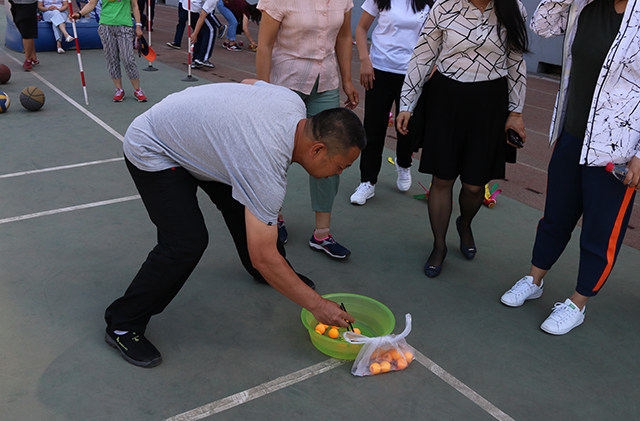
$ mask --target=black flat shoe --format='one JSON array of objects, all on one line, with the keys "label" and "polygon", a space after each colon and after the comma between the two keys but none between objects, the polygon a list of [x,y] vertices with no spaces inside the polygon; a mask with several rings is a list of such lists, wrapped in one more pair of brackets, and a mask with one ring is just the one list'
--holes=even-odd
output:
[{"label": "black flat shoe", "polygon": [[[462,241],[462,238],[460,241],[460,250],[464,257],[470,260],[474,258],[476,254],[477,250],[475,246],[475,244],[470,247],[465,246]],[[459,216],[456,220],[456,227],[459,235],[461,238],[460,232],[459,221],[460,217]]]},{"label": "black flat shoe", "polygon": [[429,265],[429,259],[425,265],[424,270],[424,271],[427,277],[432,278],[434,278],[440,275],[444,261],[446,258],[447,251],[445,248],[445,253],[442,261],[440,265],[436,266],[432,265]]}]

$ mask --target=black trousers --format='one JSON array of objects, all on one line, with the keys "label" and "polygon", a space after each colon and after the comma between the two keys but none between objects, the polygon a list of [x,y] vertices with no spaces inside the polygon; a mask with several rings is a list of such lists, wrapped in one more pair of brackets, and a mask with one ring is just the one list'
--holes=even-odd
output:
[{"label": "black trousers", "polygon": [[[209,236],[196,196],[197,189],[202,188],[222,214],[225,222],[231,234],[243,266],[256,280],[266,282],[260,273],[252,266],[247,247],[245,216],[245,207],[232,197],[232,190],[230,186],[218,182],[197,180],[183,168],[178,167],[158,172],[143,172],[126,159],[127,167],[141,196],[150,218],[157,228],[157,244],[150,253],[123,296],[115,301],[106,309],[105,318],[109,329],[128,330],[143,334],[151,317],[162,312],[177,294],[195,268],[207,247]],[[285,257],[284,246],[278,241],[278,250]]]},{"label": "black trousers", "polygon": [[[365,105],[364,126],[367,138],[366,147],[362,150],[360,160],[361,182],[369,182],[376,185],[381,166],[388,125],[389,113],[394,102],[396,103],[396,116],[398,112],[400,95],[405,75],[392,73],[374,69],[375,78],[372,88],[366,91],[365,98]],[[404,135],[396,131],[397,137],[397,145],[396,149],[397,163],[400,167],[406,168],[410,167],[412,162],[413,142],[415,131],[414,127],[409,127],[409,134]]]}]

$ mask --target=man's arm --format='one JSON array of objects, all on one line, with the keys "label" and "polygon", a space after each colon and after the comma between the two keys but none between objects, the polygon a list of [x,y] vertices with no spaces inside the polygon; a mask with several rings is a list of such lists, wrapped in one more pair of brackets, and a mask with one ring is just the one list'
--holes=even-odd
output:
[{"label": "man's arm", "polygon": [[303,282],[290,267],[284,258],[277,250],[277,225],[270,226],[257,219],[247,208],[245,214],[248,249],[252,264],[262,275],[272,287],[285,296],[311,312],[319,322],[336,326],[348,327],[346,320],[352,322],[356,321],[349,314],[341,310],[338,304],[323,298]]}]

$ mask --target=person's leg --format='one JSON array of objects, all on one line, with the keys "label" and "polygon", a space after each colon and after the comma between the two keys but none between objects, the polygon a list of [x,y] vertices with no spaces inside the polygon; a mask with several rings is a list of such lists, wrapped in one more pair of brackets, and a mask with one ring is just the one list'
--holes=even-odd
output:
[{"label": "person's leg", "polygon": [[204,63],[209,63],[209,60],[213,51],[216,35],[216,29],[214,21],[209,13],[205,19],[201,32],[202,32],[202,47],[204,51],[203,59]]},{"label": "person's leg", "polygon": [[[446,237],[452,209],[452,202],[453,186],[456,180],[443,180],[433,175],[429,194],[428,207],[429,218],[434,240],[433,246],[433,250],[428,259],[427,266],[437,268],[441,266],[447,254]],[[439,274],[439,271],[435,275]]]},{"label": "person's leg", "polygon": [[63,39],[61,30],[61,26],[64,26],[65,22],[61,17],[60,11],[54,10],[49,10],[42,13],[42,17],[44,22],[51,23],[54,36],[57,42],[60,43]]},{"label": "person's leg", "polygon": [[162,312],[179,291],[199,261],[208,243],[208,235],[202,214],[199,207],[196,194],[198,181],[181,167],[152,173],[139,170],[127,160],[126,164],[140,194],[151,220],[157,227],[157,244],[150,253],[123,296],[112,303],[106,310],[105,317],[109,330],[132,331],[143,334],[151,317]]},{"label": "person's leg", "polygon": [[461,240],[461,250],[464,256],[470,259],[474,257],[476,252],[474,239],[471,228],[472,221],[483,203],[485,190],[484,185],[480,186],[473,185],[463,182],[459,195],[460,216],[456,222],[456,227]]},{"label": "person's leg", "polygon": [[[576,293],[584,298],[596,295],[600,290],[608,278],[614,266],[624,238],[632,210],[635,197],[635,190],[626,186],[601,167],[585,167],[582,173],[583,213],[582,229],[580,239],[580,259]],[[575,302],[581,308],[581,302]],[[575,297],[581,301],[587,300]]]},{"label": "person's leg", "polygon": [[217,9],[223,16],[227,20],[228,24],[227,38],[227,42],[231,43],[235,43],[236,39],[236,32],[238,23],[237,20],[233,14],[224,4],[222,0],[220,0],[217,5]]},{"label": "person's leg", "polygon": [[[388,115],[392,105],[397,95],[397,83],[395,83],[396,75],[391,73],[374,69],[375,78],[372,88],[366,91],[365,96],[365,107],[364,124],[367,140],[366,147],[361,151],[360,162],[361,182],[369,182],[374,185],[377,183],[378,175],[381,168],[382,158],[388,126]],[[398,75],[400,78],[400,89],[403,79],[403,75]]]},{"label": "person's leg", "polygon": [[121,71],[119,57],[118,42],[113,30],[114,27],[110,25],[99,25],[98,32],[103,46],[103,50],[108,70],[116,89],[116,95],[122,90]]},{"label": "person's leg", "polygon": [[562,254],[582,213],[582,167],[579,163],[582,141],[564,131],[555,145],[548,169],[547,193],[544,214],[538,225],[532,255],[532,271],[530,275],[534,277],[534,284],[540,286],[542,280],[540,276],[547,272]]},{"label": "person's leg", "polygon": [[188,19],[188,12],[183,8],[181,2],[178,5],[178,22],[176,26],[176,29],[174,37],[173,45],[179,47],[181,46],[182,37],[183,37],[186,26]]},{"label": "person's leg", "polygon": [[[198,34],[197,39],[194,45],[193,52],[193,56],[192,58],[194,61],[203,62],[205,54],[204,37],[203,38],[204,30],[208,32],[208,28],[204,29],[206,25],[203,25],[199,33]],[[195,28],[199,18],[199,14],[191,12],[191,24],[192,32]]]},{"label": "person's leg", "polygon": [[124,66],[126,72],[134,91],[140,91],[139,73],[135,59],[133,45],[135,37],[135,31],[133,27],[123,26],[114,26],[119,53],[120,60]]}]

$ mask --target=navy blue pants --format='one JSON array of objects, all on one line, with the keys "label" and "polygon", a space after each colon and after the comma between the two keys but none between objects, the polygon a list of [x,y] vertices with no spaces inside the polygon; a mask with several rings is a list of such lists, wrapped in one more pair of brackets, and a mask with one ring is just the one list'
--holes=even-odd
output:
[{"label": "navy blue pants", "polygon": [[633,205],[635,190],[627,187],[602,167],[590,167],[579,164],[583,140],[564,131],[556,144],[549,164],[548,175],[547,195],[543,219],[539,221],[533,252],[532,264],[540,269],[549,270],[563,252],[580,217],[583,217],[582,230],[580,240],[580,259],[576,291],[583,296],[595,296],[606,281],[614,265],[625,235]]}]

